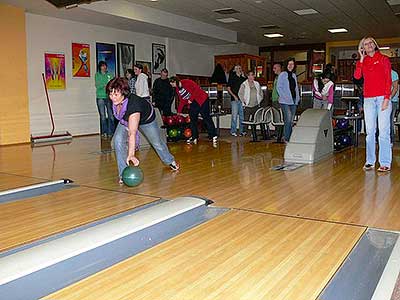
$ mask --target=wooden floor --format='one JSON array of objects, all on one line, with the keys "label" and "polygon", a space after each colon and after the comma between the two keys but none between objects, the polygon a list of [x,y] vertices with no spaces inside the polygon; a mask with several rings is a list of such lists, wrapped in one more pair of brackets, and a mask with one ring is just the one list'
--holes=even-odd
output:
[{"label": "wooden floor", "polygon": [[310,221],[238,211],[232,211],[213,220],[119,264],[46,297],[46,299],[68,300],[151,299],[157,300],[166,299],[211,299],[287,300],[291,299],[306,300],[315,299],[364,231],[363,228],[358,227]]},{"label": "wooden floor", "polygon": [[[340,153],[313,166],[306,166],[292,172],[281,172],[270,170],[272,166],[282,162],[284,145],[263,142],[251,143],[244,139],[229,139],[221,142],[218,148],[214,149],[206,142],[191,146],[180,143],[170,145],[171,151],[181,163],[183,169],[178,173],[172,173],[165,168],[152,150],[142,150],[139,155],[145,175],[145,182],[137,188],[120,187],[117,183],[117,170],[113,153],[99,154],[102,149],[107,150],[111,146],[95,137],[75,138],[71,144],[51,147],[34,148],[31,154],[31,165],[27,165],[17,157],[16,153],[27,151],[22,149],[30,146],[21,146],[0,148],[0,152],[7,152],[0,156],[0,172],[46,179],[70,178],[82,185],[131,193],[167,198],[190,194],[205,196],[215,201],[216,205],[226,207],[261,211],[270,213],[369,226],[393,230],[400,230],[400,167],[400,150],[395,150],[393,154],[393,169],[391,173],[380,176],[375,172],[364,172],[362,168],[365,158],[365,149],[361,148]],[[15,159],[8,159],[6,163],[1,161],[1,157],[11,157]]]},{"label": "wooden floor", "polygon": [[7,250],[48,236],[57,233],[107,217],[133,208],[156,200],[152,197],[147,197],[130,194],[126,194],[83,187],[79,187],[17,201],[3,204],[0,204],[0,251]]},{"label": "wooden floor", "polygon": [[2,191],[16,188],[40,183],[46,181],[44,180],[43,180],[27,177],[5,174],[0,173],[0,191]]},{"label": "wooden floor", "polygon": [[1,205],[0,216],[0,251],[115,214],[158,199],[187,195],[200,195],[215,201],[215,205],[233,209],[228,213],[149,250],[52,295],[48,299],[277,299],[315,299],[354,245],[367,226],[400,231],[400,167],[400,151],[396,149],[393,154],[393,169],[390,174],[380,175],[375,172],[364,172],[365,148],[353,149],[339,153],[317,164],[289,172],[274,171],[270,168],[282,162],[284,145],[269,142],[251,143],[245,138],[223,138],[216,149],[207,142],[201,142],[197,145],[187,145],[183,143],[170,144],[170,149],[182,166],[181,172],[172,172],[164,167],[152,149],[143,149],[138,153],[145,176],[144,182],[138,188],[129,188],[118,185],[115,155],[111,152],[109,143],[93,137],[74,138],[73,143],[32,149],[27,145],[0,147],[0,190],[50,180],[70,178],[81,187]]}]

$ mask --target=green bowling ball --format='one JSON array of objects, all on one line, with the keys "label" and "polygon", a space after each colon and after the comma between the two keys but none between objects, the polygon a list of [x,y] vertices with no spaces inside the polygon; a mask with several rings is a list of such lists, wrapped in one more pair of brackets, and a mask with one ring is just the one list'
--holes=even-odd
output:
[{"label": "green bowling ball", "polygon": [[144,176],[143,172],[141,168],[136,166],[128,166],[123,170],[122,175],[122,180],[124,184],[130,187],[134,187],[139,185],[143,182]]}]

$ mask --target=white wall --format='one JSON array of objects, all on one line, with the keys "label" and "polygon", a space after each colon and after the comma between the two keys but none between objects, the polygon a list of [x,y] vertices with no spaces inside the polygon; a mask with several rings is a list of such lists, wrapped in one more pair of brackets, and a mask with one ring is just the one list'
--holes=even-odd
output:
[{"label": "white wall", "polygon": [[[66,60],[66,89],[62,91],[48,91],[51,101],[56,124],[57,130],[67,130],[74,135],[99,133],[99,119],[95,100],[96,96],[94,84],[95,64],[95,42],[115,43],[120,42],[135,44],[135,60],[151,61],[151,51],[152,43],[159,43],[167,45],[167,66],[171,74],[185,74],[211,76],[214,66],[214,55],[242,53],[258,54],[258,47],[241,44],[222,46],[213,46],[193,43],[180,40],[160,37],[95,25],[88,24],[27,13],[26,15],[27,45],[28,78],[30,109],[31,134],[39,134],[48,132],[51,127],[41,75],[44,71],[44,52],[64,52]],[[79,42],[91,44],[91,78],[72,78],[71,42]],[[153,79],[157,78],[153,74]]]},{"label": "white wall", "polygon": [[[50,123],[41,74],[44,72],[44,52],[64,52],[66,59],[66,89],[62,91],[49,91],[57,129],[70,131],[73,135],[95,133],[99,132],[99,119],[95,100],[96,96],[94,84],[95,64],[95,42],[115,43],[120,42],[135,44],[135,56],[137,60],[151,61],[151,43],[160,43],[165,44],[166,40],[164,38],[99,26],[31,14],[27,13],[26,18],[27,40],[28,82],[29,90],[31,129],[33,134],[49,132]],[[82,42],[91,44],[91,78],[72,78],[71,42]]]},{"label": "white wall", "polygon": [[214,46],[198,44],[174,39],[167,39],[168,51],[168,57],[167,64],[170,74],[185,74],[205,76],[211,76],[214,69]]}]

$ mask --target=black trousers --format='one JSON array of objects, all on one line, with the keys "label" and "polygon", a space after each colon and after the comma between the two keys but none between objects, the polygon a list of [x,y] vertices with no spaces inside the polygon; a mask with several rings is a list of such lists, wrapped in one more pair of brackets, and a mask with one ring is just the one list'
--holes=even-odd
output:
[{"label": "black trousers", "polygon": [[198,126],[197,127],[198,120],[198,116],[200,113],[202,117],[208,133],[208,137],[211,138],[217,135],[214,123],[210,115],[210,104],[208,99],[203,103],[202,107],[195,101],[190,104],[189,114],[190,118],[190,124],[192,132],[192,137],[197,139],[199,137]]}]

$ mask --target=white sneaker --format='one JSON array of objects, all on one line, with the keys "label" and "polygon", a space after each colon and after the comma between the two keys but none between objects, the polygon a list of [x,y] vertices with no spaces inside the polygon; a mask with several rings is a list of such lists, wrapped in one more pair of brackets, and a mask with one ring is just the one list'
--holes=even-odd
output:
[{"label": "white sneaker", "polygon": [[231,133],[232,136],[237,137],[238,136],[237,133]]},{"label": "white sneaker", "polygon": [[193,137],[190,138],[186,141],[188,145],[189,144],[197,144],[197,139],[195,138],[191,138]]},{"label": "white sneaker", "polygon": [[174,161],[175,162],[172,162],[169,166],[172,171],[178,171],[180,168],[180,164],[178,162]]},{"label": "white sneaker", "polygon": [[212,139],[213,144],[214,143],[217,143],[218,141],[218,136],[214,136]]}]

